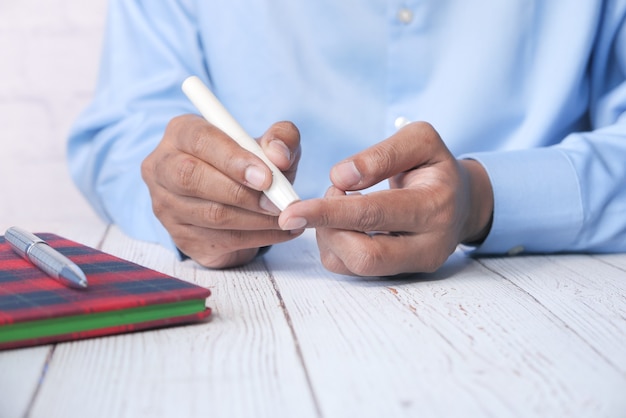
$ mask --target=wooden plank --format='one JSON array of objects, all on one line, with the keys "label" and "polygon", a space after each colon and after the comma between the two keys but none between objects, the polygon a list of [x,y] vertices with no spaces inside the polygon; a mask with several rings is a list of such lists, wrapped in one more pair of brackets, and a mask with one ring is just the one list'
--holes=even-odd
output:
[{"label": "wooden plank", "polygon": [[43,379],[47,359],[52,349],[52,345],[4,351],[0,351],[0,416],[4,418],[22,417],[25,416],[30,404],[36,393],[39,381]]},{"label": "wooden plank", "polygon": [[[439,273],[416,275],[399,279],[369,279],[340,276],[325,272],[320,264],[313,234],[309,232],[294,242],[275,246],[265,259],[288,310],[323,417],[365,416],[617,416],[626,410],[626,378],[565,322],[527,293],[502,276],[502,272],[494,273],[478,263],[456,254]],[[568,295],[549,294],[565,305],[571,301]]]},{"label": "wooden plank", "polygon": [[171,253],[157,246],[136,242],[125,237],[116,229],[112,229],[102,248],[119,256],[210,288],[214,292],[207,304],[213,308],[213,318],[209,323],[88,340],[58,345],[32,412],[31,417],[135,417],[139,416],[162,417],[294,417],[315,416],[315,406],[290,329],[263,262],[253,263],[244,268],[225,271],[216,271],[200,268],[193,262],[179,263]]},{"label": "wooden plank", "polygon": [[[559,318],[588,344],[626,377],[626,277],[626,271],[600,259],[584,255],[560,255],[558,256],[536,256],[487,259],[480,261],[488,268],[501,274],[535,298],[553,314]],[[626,255],[616,256],[607,256],[606,260],[612,260],[613,264],[626,263]]]},{"label": "wooden plank", "polygon": [[621,253],[619,254],[612,254],[594,255],[593,257],[601,261],[611,265],[621,270],[626,274],[626,254]]}]

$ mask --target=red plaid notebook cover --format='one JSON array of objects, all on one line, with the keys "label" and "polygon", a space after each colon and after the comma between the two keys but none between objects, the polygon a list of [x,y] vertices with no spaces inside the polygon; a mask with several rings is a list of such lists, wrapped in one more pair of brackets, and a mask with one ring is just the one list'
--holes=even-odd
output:
[{"label": "red plaid notebook cover", "polygon": [[[116,311],[193,300],[204,300],[211,295],[208,289],[186,282],[50,233],[37,233],[39,237],[77,264],[85,272],[90,286],[84,290],[71,289],[61,284],[15,253],[0,235],[0,337],[4,326],[42,320]],[[197,321],[210,316],[211,310],[205,306],[201,311],[188,315],[164,318],[136,323],[106,327],[16,341],[0,342],[0,349],[21,347],[114,334]]]}]

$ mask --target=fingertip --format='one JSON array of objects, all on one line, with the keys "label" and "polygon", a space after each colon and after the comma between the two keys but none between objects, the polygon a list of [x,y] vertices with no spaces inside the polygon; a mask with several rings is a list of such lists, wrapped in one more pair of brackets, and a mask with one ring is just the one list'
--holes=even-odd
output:
[{"label": "fingertip", "polygon": [[282,230],[293,231],[302,230],[306,227],[308,222],[305,218],[297,216],[290,217],[286,216],[284,217],[279,217],[279,225]]},{"label": "fingertip", "polygon": [[350,190],[358,187],[362,181],[363,177],[353,160],[349,160],[340,163],[334,166],[331,170],[331,175],[330,175],[333,185],[342,190]]},{"label": "fingertip", "polygon": [[327,190],[324,196],[325,197],[342,196],[346,195],[346,193],[340,189],[332,185],[327,189]]},{"label": "fingertip", "polygon": [[269,159],[281,170],[285,170],[289,168],[292,162],[293,156],[291,151],[288,147],[282,140],[276,139],[271,139],[265,143],[264,152]]},{"label": "fingertip", "polygon": [[264,194],[262,194],[259,200],[259,206],[268,213],[272,215],[279,215],[281,212],[279,208]]},{"label": "fingertip", "polygon": [[259,191],[263,191],[270,187],[272,178],[271,173],[267,167],[262,167],[255,165],[250,165],[245,168],[244,174],[244,178],[247,186]]},{"label": "fingertip", "polygon": [[290,204],[279,214],[278,219],[278,224],[281,229],[287,231],[293,231],[300,230],[305,228],[308,222],[302,214],[298,210],[299,203],[303,201],[299,200]]},{"label": "fingertip", "polygon": [[300,133],[297,127],[292,122],[282,121],[273,124],[263,135],[260,139],[260,143],[265,153],[275,153],[283,159],[289,162],[288,166],[298,159],[300,152]]}]

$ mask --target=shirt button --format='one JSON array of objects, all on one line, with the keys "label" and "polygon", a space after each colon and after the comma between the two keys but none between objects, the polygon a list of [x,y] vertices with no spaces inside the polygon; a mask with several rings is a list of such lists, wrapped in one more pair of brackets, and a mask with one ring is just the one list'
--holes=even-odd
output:
[{"label": "shirt button", "polygon": [[525,250],[525,247],[521,245],[519,245],[510,249],[507,253],[509,256],[513,256],[517,255],[521,253]]},{"label": "shirt button", "polygon": [[409,24],[413,19],[413,11],[407,8],[403,8],[398,11],[397,16],[398,20],[402,23],[405,24]]},{"label": "shirt button", "polygon": [[394,125],[397,130],[398,130],[411,123],[411,121],[407,118],[403,116],[402,116],[395,118]]}]

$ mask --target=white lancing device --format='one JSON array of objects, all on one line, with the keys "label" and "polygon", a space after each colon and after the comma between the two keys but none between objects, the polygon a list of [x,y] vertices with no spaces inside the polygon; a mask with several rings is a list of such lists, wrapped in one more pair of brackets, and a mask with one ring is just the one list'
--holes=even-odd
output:
[{"label": "white lancing device", "polygon": [[267,157],[257,142],[249,135],[245,131],[206,85],[196,76],[190,76],[182,83],[182,90],[204,118],[229,136],[242,147],[259,157],[270,169],[273,176],[271,186],[263,192],[281,211],[294,201],[300,200],[288,179],[283,174]]}]

